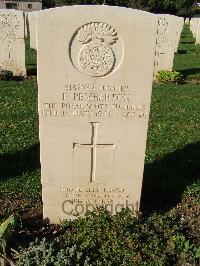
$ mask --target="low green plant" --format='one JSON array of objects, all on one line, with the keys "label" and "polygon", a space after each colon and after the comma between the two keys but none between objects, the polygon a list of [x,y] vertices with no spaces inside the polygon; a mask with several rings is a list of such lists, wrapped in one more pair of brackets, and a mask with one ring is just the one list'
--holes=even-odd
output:
[{"label": "low green plant", "polygon": [[180,72],[174,71],[169,71],[161,70],[161,72],[160,70],[156,76],[157,81],[158,81],[162,83],[174,83],[178,84],[183,82],[183,76]]},{"label": "low green plant", "polygon": [[[176,219],[180,221],[180,226],[185,236],[197,245],[200,245],[200,182],[197,182],[187,188],[184,194],[182,201],[175,208],[171,210],[171,215]],[[200,256],[200,247],[199,249],[199,258]]]},{"label": "low green plant", "polygon": [[8,241],[10,240],[17,223],[16,219],[13,214],[10,217],[0,224],[0,257],[1,261],[0,262],[3,261],[2,263],[9,263],[10,261],[7,257],[6,250],[6,246]]},{"label": "low green plant", "polygon": [[89,266],[89,260],[88,256],[83,262],[82,259],[82,253],[77,251],[77,249],[76,245],[62,249],[58,239],[52,240],[50,241],[44,238],[40,241],[37,238],[36,241],[31,243],[27,249],[21,249],[19,259],[17,265],[20,266],[42,266],[40,265],[47,266],[53,265],[56,266],[63,266],[80,265]]},{"label": "low green plant", "polygon": [[147,265],[184,265],[187,263],[194,265],[199,259],[200,251],[198,245],[190,239],[184,233],[183,228],[178,217],[169,213],[163,214],[154,214],[147,218],[137,217],[133,217],[128,209],[114,215],[112,215],[107,211],[101,208],[91,212],[87,212],[85,217],[79,218],[73,221],[64,221],[61,227],[62,231],[59,237],[53,240],[44,239],[41,241],[36,241],[27,248],[20,250],[19,266],[37,265],[59,266],[70,265]]}]

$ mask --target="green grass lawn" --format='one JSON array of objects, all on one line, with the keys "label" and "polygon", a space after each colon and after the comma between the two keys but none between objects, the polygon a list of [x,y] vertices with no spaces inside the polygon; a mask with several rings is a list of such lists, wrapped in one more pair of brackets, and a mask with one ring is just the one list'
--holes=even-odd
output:
[{"label": "green grass lawn", "polygon": [[[173,207],[180,199],[187,186],[196,182],[198,178],[198,167],[200,132],[199,122],[200,100],[200,86],[188,84],[180,85],[166,84],[153,86],[152,102],[147,145],[146,158],[142,196],[142,209],[144,212],[157,210],[164,211]],[[22,81],[0,81],[0,96],[1,100],[0,127],[0,179],[1,183],[0,188],[0,199],[18,199],[22,198],[31,204],[37,200],[41,200],[40,170],[39,155],[38,125],[37,104],[37,85],[35,80],[26,80]],[[174,62],[174,68],[179,71],[184,72],[188,78],[194,78],[199,79],[200,75],[200,55],[199,57],[200,48],[193,43],[189,44],[187,42],[179,44],[179,51],[186,51],[186,53],[177,53]],[[27,64],[31,74],[33,74],[36,68],[36,52],[27,48]],[[187,40],[191,40],[191,34],[186,26],[182,34],[182,39]]]},{"label": "green grass lawn", "polygon": [[181,38],[178,49],[178,53],[175,55],[174,64],[174,69],[177,71],[181,72],[184,76],[185,78],[190,79],[196,79],[200,82],[200,45],[194,45],[195,41],[189,28],[189,26],[185,26],[183,31],[181,35]]},{"label": "green grass lawn", "polygon": [[37,73],[37,52],[33,49],[30,48],[30,42],[29,38],[27,38],[25,39],[26,53],[26,62],[27,74],[30,75],[36,75]]},{"label": "green grass lawn", "polygon": [[1,163],[0,172],[1,183],[0,190],[0,197],[12,197],[17,198],[19,197],[31,199],[37,197],[40,190],[39,157],[38,134],[37,97],[37,86],[35,81],[24,81],[0,81],[1,106],[0,121],[1,121],[0,130],[0,141],[1,145],[0,152],[0,159]]}]

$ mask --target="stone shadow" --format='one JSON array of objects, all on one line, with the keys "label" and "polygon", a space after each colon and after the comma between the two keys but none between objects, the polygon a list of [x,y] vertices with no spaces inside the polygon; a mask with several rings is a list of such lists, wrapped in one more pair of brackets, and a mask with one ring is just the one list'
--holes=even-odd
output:
[{"label": "stone shadow", "polygon": [[195,41],[193,40],[183,40],[179,42],[182,44],[195,44]]},{"label": "stone shadow", "polygon": [[36,144],[27,149],[15,152],[16,153],[6,154],[0,155],[0,182],[3,180],[22,175],[24,173],[31,172],[35,170],[40,168],[40,165],[39,144]]},{"label": "stone shadow", "polygon": [[182,149],[167,155],[160,160],[156,160],[150,164],[145,165],[144,173],[142,194],[141,203],[141,211],[144,213],[151,213],[155,211],[167,211],[174,207],[180,201],[184,191],[188,185],[192,184],[200,178],[200,141],[186,146]]},{"label": "stone shadow", "polygon": [[175,53],[178,54],[187,54],[187,50],[180,49]]},{"label": "stone shadow", "polygon": [[27,76],[37,76],[37,67],[33,64],[29,64],[27,67]]},{"label": "stone shadow", "polygon": [[[190,144],[181,149],[167,155],[161,159],[145,165],[141,201],[141,211],[145,214],[151,213],[155,211],[162,212],[170,210],[173,207],[180,201],[184,191],[188,185],[192,184],[196,181],[200,179],[200,142],[196,142],[198,143]],[[27,149],[10,154],[0,155],[0,181],[21,175],[25,173],[33,171],[40,168],[39,144],[36,144]]]},{"label": "stone shadow", "polygon": [[178,71],[185,77],[189,76],[190,75],[198,74],[199,73],[200,75],[200,68],[191,68],[187,69],[183,69]]}]

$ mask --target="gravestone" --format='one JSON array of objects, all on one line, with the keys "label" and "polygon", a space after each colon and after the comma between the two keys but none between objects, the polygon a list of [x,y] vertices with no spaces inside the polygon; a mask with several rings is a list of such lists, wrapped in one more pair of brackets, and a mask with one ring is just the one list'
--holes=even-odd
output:
[{"label": "gravestone", "polygon": [[25,32],[25,38],[29,37],[28,36],[28,12],[24,12],[24,18]]},{"label": "gravestone", "polygon": [[24,17],[23,12],[15,10],[0,10],[0,69],[12,71],[16,75],[22,75],[22,76],[26,75],[25,60],[25,54],[24,31]]},{"label": "gravestone", "polygon": [[192,32],[193,36],[196,40],[195,44],[200,44],[200,17],[198,16],[191,18],[190,23],[190,29]]},{"label": "gravestone", "polygon": [[35,49],[33,50],[37,50],[36,39],[36,16],[37,12],[29,12],[28,15],[29,32],[30,36],[30,48]]},{"label": "gravestone", "polygon": [[[170,15],[162,14],[158,14],[160,15],[157,15],[159,19],[157,31],[157,37],[156,46],[155,59],[154,74],[154,78],[155,78],[158,71],[163,70],[171,71],[173,67],[174,52],[176,51],[178,44],[177,44],[179,36],[178,38],[177,33],[177,17]],[[180,30],[178,29],[179,34],[180,34]]]},{"label": "gravestone", "polygon": [[196,38],[195,44],[200,44],[200,17],[195,17],[194,20],[195,21],[194,24],[194,34],[195,40]]},{"label": "gravestone", "polygon": [[56,223],[65,218],[72,219],[100,205],[115,213],[123,207],[129,207],[134,214],[139,208],[143,174],[148,123],[153,75],[153,68],[158,17],[146,12],[125,8],[102,6],[73,6],[46,10],[38,13],[37,18],[38,81],[39,91],[39,127],[40,135],[43,207],[44,219],[48,219],[52,223]]},{"label": "gravestone", "polygon": [[186,18],[184,23],[187,25],[191,24],[190,23],[190,18]]},{"label": "gravestone", "polygon": [[184,24],[184,18],[180,17],[176,17],[175,15],[176,22],[175,26],[176,32],[175,45],[174,49],[175,47],[175,52],[177,52],[178,51],[178,47],[180,39]]}]

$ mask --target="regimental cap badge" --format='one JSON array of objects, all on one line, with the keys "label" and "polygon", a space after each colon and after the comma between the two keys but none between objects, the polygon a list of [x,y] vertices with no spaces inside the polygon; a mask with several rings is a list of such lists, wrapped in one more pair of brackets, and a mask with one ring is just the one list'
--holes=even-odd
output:
[{"label": "regimental cap badge", "polygon": [[94,77],[102,77],[110,74],[118,68],[122,62],[124,49],[123,48],[123,43],[116,30],[110,25],[106,23],[102,22],[90,22],[80,27],[74,34],[70,43],[69,53],[71,61],[74,67],[80,72],[89,76]]},{"label": "regimental cap badge", "polygon": [[118,38],[117,36],[117,32],[110,26],[104,23],[101,23],[95,22],[86,25],[80,28],[78,32],[78,40],[83,44],[89,43],[90,42],[94,40],[100,40],[101,42],[105,42],[111,45],[115,43],[116,42]]},{"label": "regimental cap badge", "polygon": [[90,76],[103,76],[111,72],[114,67],[115,63],[115,56],[113,51],[110,46],[114,44],[117,40],[117,32],[110,26],[104,23],[100,22],[92,22],[94,23],[87,24],[81,27],[78,32],[77,39],[80,43],[84,45],[80,51],[78,60],[79,62],[79,67]]}]

